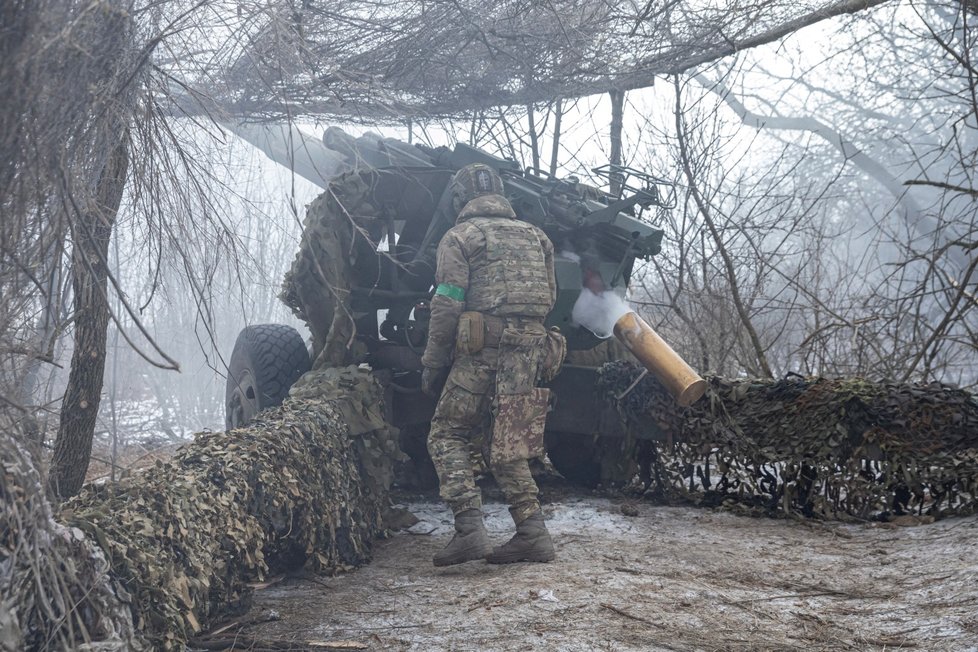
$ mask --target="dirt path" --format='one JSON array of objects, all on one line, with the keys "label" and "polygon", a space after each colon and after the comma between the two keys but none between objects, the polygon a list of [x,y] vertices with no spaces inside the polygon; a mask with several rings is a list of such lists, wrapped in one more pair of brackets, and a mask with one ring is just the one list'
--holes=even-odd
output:
[{"label": "dirt path", "polygon": [[[348,642],[348,648],[378,650],[896,650],[978,650],[978,518],[954,519],[914,527],[840,526],[743,517],[701,509],[628,503],[638,515],[623,516],[620,502],[600,498],[571,496],[545,507],[558,552],[557,562],[496,567],[479,562],[435,570],[429,557],[450,538],[450,514],[439,505],[423,502],[408,507],[423,520],[409,531],[377,543],[375,561],[366,568],[337,577],[291,578],[256,593],[254,607],[246,618],[278,618],[249,626],[242,633],[260,640]],[[488,529],[495,540],[504,541],[513,527],[503,505],[489,505]]]}]

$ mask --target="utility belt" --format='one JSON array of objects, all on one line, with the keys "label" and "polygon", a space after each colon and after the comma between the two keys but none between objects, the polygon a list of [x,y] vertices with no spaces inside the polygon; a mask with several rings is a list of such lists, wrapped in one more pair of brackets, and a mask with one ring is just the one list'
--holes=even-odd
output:
[{"label": "utility belt", "polygon": [[496,316],[474,311],[466,311],[461,314],[458,325],[456,343],[456,353],[467,355],[472,355],[480,351],[484,348],[498,348],[504,333],[508,329],[534,334],[542,335],[547,332],[539,317],[505,316]]},{"label": "utility belt", "polygon": [[538,363],[536,380],[548,381],[553,379],[559,371],[567,353],[566,340],[557,328],[546,329],[540,317],[508,316],[496,316],[474,311],[466,311],[460,315],[456,337],[455,355],[473,355],[486,348],[499,348],[505,339],[511,342],[518,341],[524,346],[535,350],[538,354],[534,356]]}]

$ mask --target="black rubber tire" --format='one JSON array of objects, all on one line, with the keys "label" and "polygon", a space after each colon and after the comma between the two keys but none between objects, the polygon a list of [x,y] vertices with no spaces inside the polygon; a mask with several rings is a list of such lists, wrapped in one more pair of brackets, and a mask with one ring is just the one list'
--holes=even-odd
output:
[{"label": "black rubber tire", "polygon": [[302,336],[292,327],[279,324],[263,324],[249,326],[242,330],[237,339],[230,359],[226,389],[226,426],[228,430],[245,425],[261,410],[281,404],[291,387],[311,366],[309,354]]}]

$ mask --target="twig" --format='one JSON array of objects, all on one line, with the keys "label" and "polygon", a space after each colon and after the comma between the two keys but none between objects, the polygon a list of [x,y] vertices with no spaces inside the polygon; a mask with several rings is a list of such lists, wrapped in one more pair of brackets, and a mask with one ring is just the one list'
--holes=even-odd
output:
[{"label": "twig", "polygon": [[288,650],[294,652],[298,652],[310,650],[363,650],[368,649],[367,645],[358,641],[344,640],[327,641],[321,640],[292,641],[269,639],[260,639],[240,636],[231,638],[219,639],[191,639],[190,646],[201,649],[218,651],[229,650]]},{"label": "twig", "polygon": [[616,400],[621,400],[630,393],[645,376],[649,373],[649,369],[644,369],[635,380],[620,394],[616,396]]},{"label": "twig", "polygon": [[876,638],[860,638],[859,642],[878,647],[900,649],[904,648],[917,647],[918,643],[910,639],[900,638],[893,638],[884,636]]},{"label": "twig", "polygon": [[254,590],[262,590],[268,588],[277,584],[283,581],[287,577],[284,575],[279,575],[274,577],[273,577],[264,582],[259,582],[247,583],[248,587]]},{"label": "twig", "polygon": [[212,637],[217,636],[235,627],[240,627],[241,625],[240,620],[235,620],[207,634],[208,637]]},{"label": "twig", "polygon": [[645,573],[642,570],[625,567],[616,567],[613,569],[617,572],[622,572],[634,575],[641,575]]},{"label": "twig", "polygon": [[493,602],[491,603],[479,602],[468,608],[465,612],[469,613],[476,610],[481,608],[490,609],[494,607],[503,606],[507,603],[503,602]]},{"label": "twig", "polygon": [[236,636],[231,638],[215,639],[207,639],[195,638],[188,641],[190,647],[199,649],[220,651],[227,650],[263,649],[278,650],[293,650],[302,649],[300,642],[294,642],[256,639],[249,637],[240,637]]},{"label": "twig", "polygon": [[277,621],[281,618],[274,612],[270,612],[263,615],[260,614],[250,618],[241,618],[235,619],[220,627],[214,630],[202,634],[197,638],[204,639],[215,639],[220,635],[234,628],[242,629],[253,625]]},{"label": "twig", "polygon": [[825,596],[842,596],[851,597],[843,592],[829,590],[820,592],[784,594],[757,598],[732,601],[726,601],[727,604],[733,605],[737,605],[758,602],[782,599],[810,597]]},{"label": "twig", "polygon": [[307,581],[318,585],[328,589],[334,588],[329,584],[319,579],[306,574],[301,575],[296,575],[291,579],[302,580]]},{"label": "twig", "polygon": [[[371,626],[350,626],[348,629],[360,631],[370,631],[374,630],[379,631],[401,629],[413,629],[418,628],[431,627],[433,623],[421,623],[417,624],[395,625]],[[454,629],[455,625],[451,624],[443,627],[447,630]]]},{"label": "twig", "polygon": [[600,606],[626,618],[642,622],[655,627],[660,628],[663,626],[659,624],[642,617],[630,613],[622,609],[606,603],[601,603]]}]

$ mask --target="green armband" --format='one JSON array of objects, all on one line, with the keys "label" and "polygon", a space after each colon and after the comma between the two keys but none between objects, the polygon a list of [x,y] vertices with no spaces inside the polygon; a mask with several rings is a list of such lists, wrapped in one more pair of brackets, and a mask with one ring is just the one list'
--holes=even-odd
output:
[{"label": "green armband", "polygon": [[443,295],[460,302],[465,300],[465,291],[463,288],[450,284],[442,283],[437,286],[435,293],[437,295]]}]

